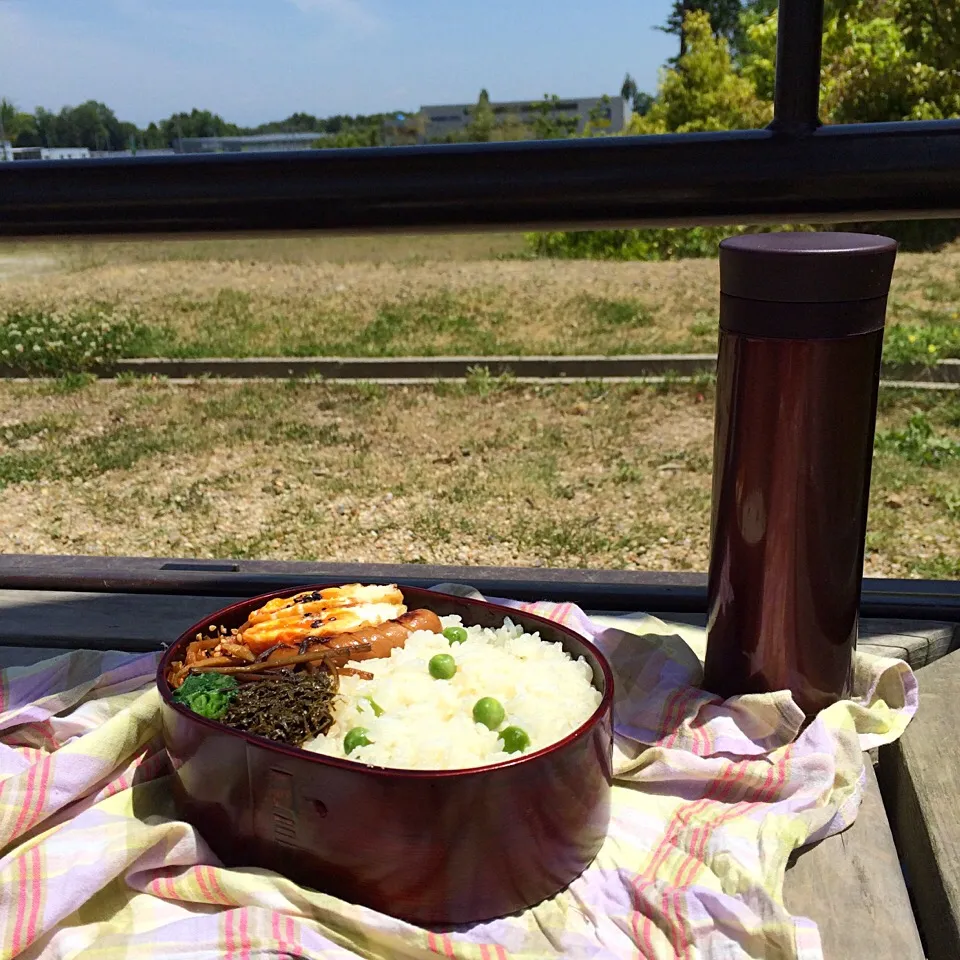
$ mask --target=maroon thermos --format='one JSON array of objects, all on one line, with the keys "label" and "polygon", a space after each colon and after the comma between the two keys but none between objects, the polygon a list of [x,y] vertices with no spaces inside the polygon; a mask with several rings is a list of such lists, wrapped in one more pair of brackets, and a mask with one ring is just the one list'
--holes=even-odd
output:
[{"label": "maroon thermos", "polygon": [[717,377],[705,689],[723,696],[788,689],[808,717],[850,693],[856,638],[886,301],[896,254],[896,242],[885,237],[842,233],[770,233],[731,238],[720,244],[721,302]]}]

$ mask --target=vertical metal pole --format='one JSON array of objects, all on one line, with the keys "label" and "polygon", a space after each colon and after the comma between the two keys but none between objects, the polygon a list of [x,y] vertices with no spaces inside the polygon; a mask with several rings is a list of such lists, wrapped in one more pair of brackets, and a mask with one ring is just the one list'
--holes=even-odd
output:
[{"label": "vertical metal pole", "polygon": [[785,134],[797,136],[811,132],[819,126],[819,101],[824,5],[824,0],[779,0],[774,119],[771,128]]}]

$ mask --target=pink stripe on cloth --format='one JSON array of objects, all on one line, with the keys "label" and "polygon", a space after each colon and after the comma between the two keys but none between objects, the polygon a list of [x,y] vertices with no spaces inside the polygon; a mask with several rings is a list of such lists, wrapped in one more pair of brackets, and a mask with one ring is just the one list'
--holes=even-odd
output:
[{"label": "pink stripe on cloth", "polygon": [[28,862],[30,854],[28,853],[18,857],[15,862],[15,870],[18,880],[18,894],[16,908],[16,915],[12,939],[11,956],[15,957],[22,949],[23,928],[26,916],[28,899]]},{"label": "pink stripe on cloth", "polygon": [[33,799],[34,784],[40,764],[34,764],[28,771],[24,795],[18,816],[10,833],[4,832],[0,841],[0,846],[4,846],[20,836],[30,815]]},{"label": "pink stripe on cloth", "polygon": [[248,912],[245,908],[241,908],[239,912],[239,960],[250,960],[250,950],[251,944],[248,932]]},{"label": "pink stripe on cloth", "polygon": [[40,846],[34,846],[31,851],[32,865],[31,905],[26,934],[25,946],[29,945],[36,939],[38,922],[44,891],[44,879],[42,867],[42,854]]},{"label": "pink stripe on cloth", "polygon": [[233,927],[235,911],[231,909],[224,912],[224,934],[223,936],[225,949],[224,960],[233,960],[235,953],[235,944]]}]

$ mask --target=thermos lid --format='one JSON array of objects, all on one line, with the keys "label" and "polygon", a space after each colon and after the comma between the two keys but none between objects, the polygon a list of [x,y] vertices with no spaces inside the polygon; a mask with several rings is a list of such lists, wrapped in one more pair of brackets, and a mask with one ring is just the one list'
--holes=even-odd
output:
[{"label": "thermos lid", "polygon": [[724,240],[720,246],[721,291],[723,295],[749,300],[782,303],[846,303],[887,297],[897,250],[897,242],[887,237],[866,234],[834,232],[781,232],[738,236]]}]

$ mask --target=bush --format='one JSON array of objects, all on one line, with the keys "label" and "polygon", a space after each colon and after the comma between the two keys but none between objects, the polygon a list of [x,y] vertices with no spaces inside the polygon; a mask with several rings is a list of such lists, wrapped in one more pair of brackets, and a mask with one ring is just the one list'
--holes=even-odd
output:
[{"label": "bush", "polygon": [[945,358],[960,356],[960,327],[956,324],[933,323],[921,326],[901,324],[888,327],[885,333],[883,355],[884,363],[895,366],[932,365]]},{"label": "bush", "polygon": [[749,227],[727,227],[660,228],[559,232],[525,235],[526,242],[536,256],[555,258],[658,261],[676,259],[714,257],[718,255],[719,245],[724,238],[753,232],[792,231],[813,229],[805,226]]},{"label": "bush", "polygon": [[148,339],[148,329],[126,313],[110,307],[91,306],[51,310],[37,309],[11,309],[0,315],[0,363],[27,375],[56,376],[82,372],[106,365],[133,352],[140,352]]}]

